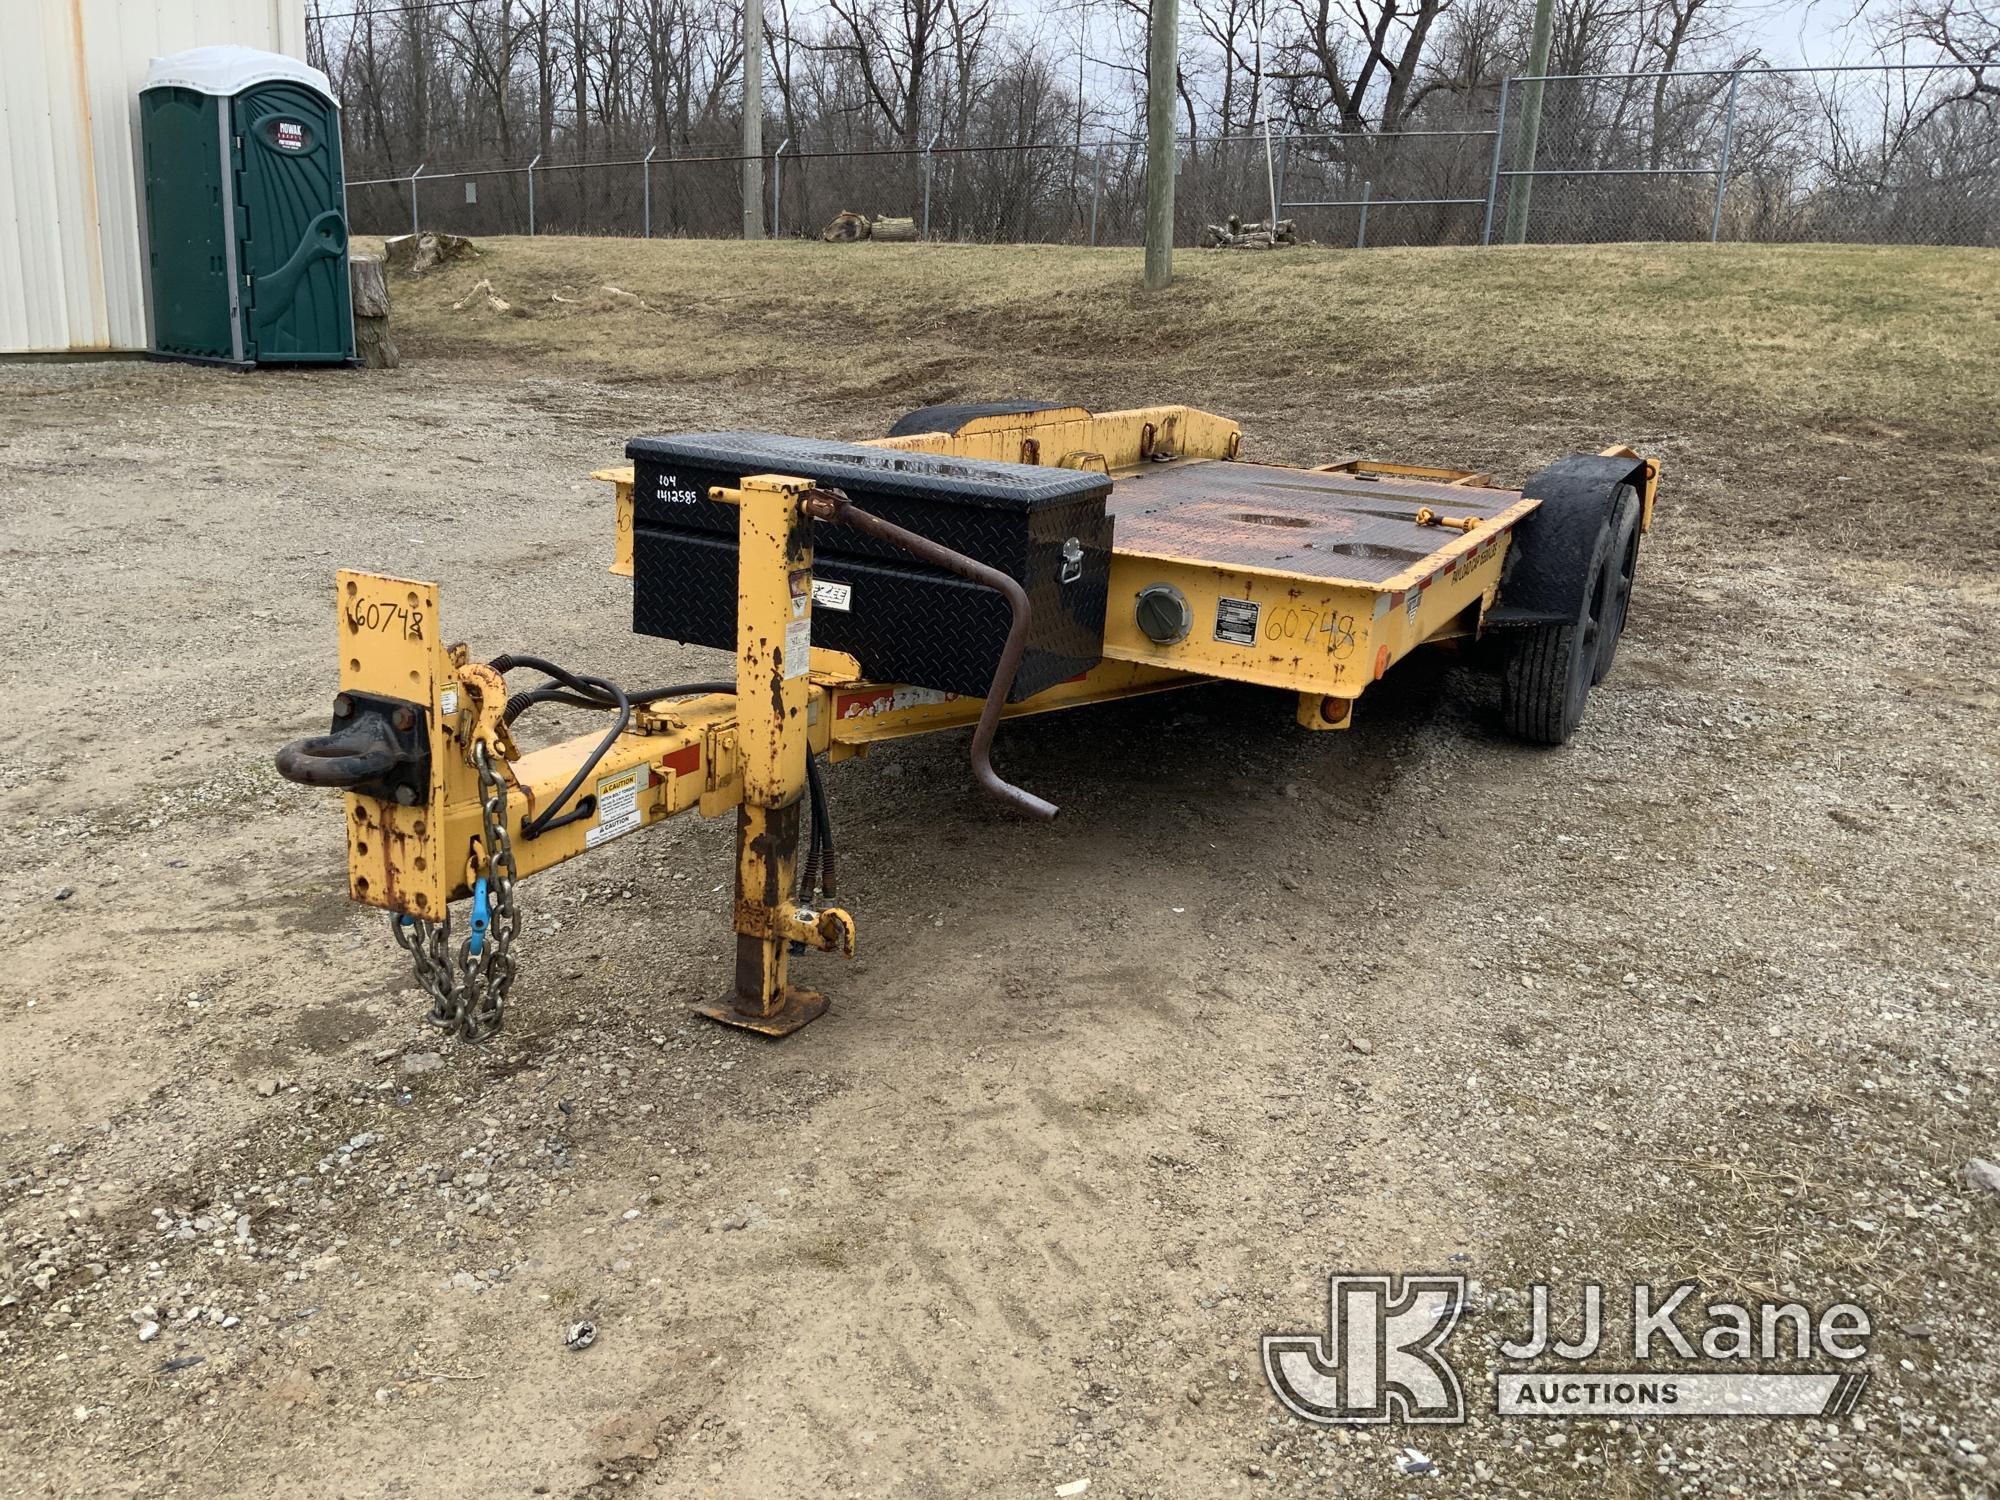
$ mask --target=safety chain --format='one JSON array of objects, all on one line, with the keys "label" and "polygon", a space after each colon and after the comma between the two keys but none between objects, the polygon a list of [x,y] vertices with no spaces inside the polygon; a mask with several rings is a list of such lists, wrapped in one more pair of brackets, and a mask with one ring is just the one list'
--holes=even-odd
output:
[{"label": "safety chain", "polygon": [[411,956],[419,983],[434,1002],[427,1018],[435,1024],[446,1026],[455,1024],[458,1007],[454,994],[454,979],[449,944],[449,915],[435,922],[393,913],[389,919],[393,937]]},{"label": "safety chain", "polygon": [[435,921],[399,915],[390,918],[395,939],[411,956],[419,983],[433,1002],[426,1019],[468,1042],[483,1042],[497,1033],[503,1021],[505,1001],[517,970],[512,948],[522,922],[515,898],[517,872],[508,831],[506,783],[494,768],[486,741],[474,743],[473,756],[479,774],[483,849],[487,868],[474,879],[470,930],[452,955],[449,913]]}]

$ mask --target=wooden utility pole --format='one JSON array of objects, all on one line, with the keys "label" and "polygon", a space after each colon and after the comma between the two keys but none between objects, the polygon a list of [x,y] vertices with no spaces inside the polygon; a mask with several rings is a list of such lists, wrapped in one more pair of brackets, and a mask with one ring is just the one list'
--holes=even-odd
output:
[{"label": "wooden utility pole", "polygon": [[1178,53],[1178,0],[1151,0],[1151,25],[1148,59],[1148,111],[1144,283],[1148,290],[1162,289],[1171,282],[1175,183],[1177,159],[1174,122]]},{"label": "wooden utility pole", "polygon": [[764,22],[761,0],[743,0],[743,36],[744,68],[742,140],[742,185],[743,237],[747,240],[764,238],[761,86],[764,67]]},{"label": "wooden utility pole", "polygon": [[[1543,103],[1544,83],[1542,77],[1547,71],[1552,32],[1553,0],[1537,0],[1532,36],[1529,69],[1530,78],[1526,85],[1518,139],[1522,144],[1513,161],[1516,171],[1532,172],[1536,164]],[[1518,175],[1511,178],[1504,235],[1505,244],[1520,244],[1524,241],[1533,184],[1533,176]]]}]

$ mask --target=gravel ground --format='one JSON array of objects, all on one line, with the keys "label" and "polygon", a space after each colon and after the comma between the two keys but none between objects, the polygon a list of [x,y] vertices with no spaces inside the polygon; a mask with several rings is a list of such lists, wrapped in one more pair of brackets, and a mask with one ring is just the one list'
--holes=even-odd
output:
[{"label": "gravel ground", "polygon": [[[529,882],[514,1014],[490,1050],[441,1048],[380,918],[348,907],[337,804],[274,776],[272,748],[322,725],[333,680],[331,570],[347,564],[438,579],[452,636],[643,679],[714,661],[629,635],[627,584],[609,575],[610,493],[584,478],[636,432],[742,423],[858,436],[931,391],[832,402],[457,362],[363,378],[100,365],[0,369],[6,589],[0,779],[9,832],[0,883],[0,1400],[8,1414],[0,1490],[17,1495],[978,1495],[1205,1496],[1992,1494],[1996,1482],[2000,1196],[1967,1179],[1971,1158],[1996,1158],[1996,585],[1946,554],[1875,561],[1745,517],[1746,499],[1796,477],[1781,433],[1755,448],[1699,407],[1609,432],[1588,395],[1437,389],[1307,418],[1280,396],[1240,414],[1259,453],[1490,463],[1513,475],[1592,436],[1644,440],[1670,462],[1626,645],[1573,747],[1536,753],[1500,738],[1490,680],[1443,659],[1400,668],[1340,736],[1296,732],[1287,699],[1217,688],[1010,725],[998,753],[1008,775],[1065,807],[1051,828],[1013,823],[967,790],[961,738],[917,741],[835,769],[830,788],[861,957],[803,960],[835,1011],[781,1046],[692,1020],[685,1004],[726,987],[730,821],[681,820]],[[1483,1375],[1534,1281],[1699,1280],[1705,1294],[1862,1302],[1875,1320],[1861,1406],[1844,1422],[1497,1421]],[[1460,1350],[1476,1417],[1463,1429],[1327,1431],[1286,1419],[1260,1375],[1259,1335],[1323,1328],[1331,1270],[1457,1270],[1475,1279]],[[1149,394],[1112,371],[1077,383],[1098,405]]]}]

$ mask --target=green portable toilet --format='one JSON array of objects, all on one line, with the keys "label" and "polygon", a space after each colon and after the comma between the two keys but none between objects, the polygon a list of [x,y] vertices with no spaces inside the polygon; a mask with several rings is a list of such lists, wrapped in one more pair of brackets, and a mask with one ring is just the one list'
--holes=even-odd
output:
[{"label": "green portable toilet", "polygon": [[339,363],[353,359],[353,342],[339,111],[325,74],[292,58],[238,46],[215,46],[153,60],[139,97],[154,354],[246,368],[269,363]]}]

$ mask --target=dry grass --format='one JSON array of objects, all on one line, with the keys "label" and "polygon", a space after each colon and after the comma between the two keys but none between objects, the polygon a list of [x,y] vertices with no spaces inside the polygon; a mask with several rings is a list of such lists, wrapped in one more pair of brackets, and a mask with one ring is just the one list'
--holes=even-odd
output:
[{"label": "dry grass", "polygon": [[[2000,431],[2000,254],[1980,250],[1873,247],[1637,246],[1471,250],[1298,251],[1275,256],[1182,253],[1174,291],[1155,298],[1137,288],[1137,252],[1056,247],[883,246],[519,238],[482,241],[480,259],[395,287],[399,339],[416,358],[468,357],[613,381],[778,386],[826,416],[826,432],[868,431],[878,412],[940,399],[1027,395],[1106,404],[1169,399],[1200,401],[1245,419],[1261,451],[1280,458],[1336,423],[1355,449],[1428,433],[1395,457],[1473,462],[1513,473],[1551,442],[1518,443],[1530,431],[1569,443],[1641,439],[1710,470],[1780,472],[1822,487],[1864,480],[1873,458],[1896,475],[1893,495],[1847,491],[1838,518],[1761,490],[1762,524],[1807,522],[1845,549],[1897,553],[1908,500],[1977,526],[1993,495],[1984,470]],[[453,306],[483,276],[513,309]]]}]

